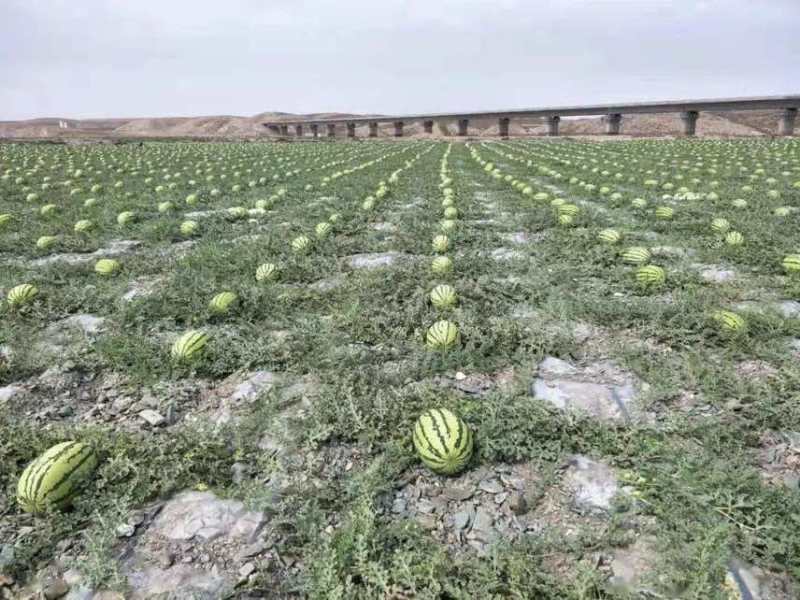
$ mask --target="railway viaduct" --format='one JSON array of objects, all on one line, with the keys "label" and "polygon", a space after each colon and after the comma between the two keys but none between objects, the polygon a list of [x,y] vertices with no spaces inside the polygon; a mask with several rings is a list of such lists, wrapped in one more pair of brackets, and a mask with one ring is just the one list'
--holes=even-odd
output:
[{"label": "railway viaduct", "polygon": [[336,137],[339,126],[344,126],[348,138],[356,138],[356,125],[368,125],[368,137],[377,137],[379,123],[393,123],[395,137],[402,137],[405,123],[422,121],[425,134],[432,134],[435,123],[456,122],[458,136],[468,136],[470,119],[497,119],[500,137],[508,137],[510,120],[517,118],[544,118],[549,136],[557,136],[559,132],[559,122],[562,117],[582,116],[602,116],[605,123],[606,135],[618,135],[622,130],[623,114],[642,114],[679,113],[682,121],[684,135],[691,136],[695,135],[697,121],[702,112],[714,112],[760,110],[781,110],[778,133],[785,136],[793,135],[800,101],[800,95],[783,96],[753,97],[591,105],[552,107],[459,113],[415,114],[390,116],[376,116],[271,122],[262,124],[275,133],[289,137],[291,129],[295,136],[304,137],[306,126],[312,137],[316,138],[324,134],[331,139]]}]

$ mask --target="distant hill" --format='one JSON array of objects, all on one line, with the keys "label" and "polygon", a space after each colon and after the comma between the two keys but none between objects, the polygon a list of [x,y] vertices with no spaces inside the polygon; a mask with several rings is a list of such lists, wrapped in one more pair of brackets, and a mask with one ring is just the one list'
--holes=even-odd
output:
[{"label": "distant hill", "polygon": [[[281,112],[264,112],[251,117],[224,115],[217,116],[98,119],[78,119],[44,118],[19,121],[0,121],[0,138],[72,140],[85,139],[206,138],[217,139],[249,139],[278,136],[278,132],[263,127],[264,121],[277,122],[304,119],[319,119],[376,116],[341,113],[296,114]],[[760,136],[777,134],[780,111],[763,110],[714,113],[702,113],[697,125],[697,134],[701,136]],[[678,114],[654,114],[650,115],[623,115],[622,135],[641,136],[664,136],[679,135],[683,128]],[[598,117],[564,118],[560,124],[560,134],[569,136],[600,135],[605,132],[605,123]],[[545,135],[546,127],[542,119],[522,118],[511,120],[510,130],[511,136],[534,135]],[[477,119],[470,122],[469,135],[477,137],[498,136],[499,128],[496,119]],[[448,137],[457,135],[456,123],[442,122],[434,128],[434,137]],[[404,134],[409,137],[427,137],[420,121],[405,123]],[[392,137],[394,129],[389,123],[379,126],[380,137]],[[365,125],[358,125],[357,136],[367,137],[369,128]],[[340,127],[340,135],[344,135],[344,128]]]}]

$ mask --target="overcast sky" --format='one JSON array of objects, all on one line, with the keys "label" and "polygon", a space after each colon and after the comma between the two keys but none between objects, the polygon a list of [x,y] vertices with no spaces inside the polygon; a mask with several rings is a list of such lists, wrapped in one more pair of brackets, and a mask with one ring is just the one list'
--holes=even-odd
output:
[{"label": "overcast sky", "polygon": [[460,111],[603,102],[800,93],[800,0],[259,0],[0,0],[0,120],[48,116],[79,117],[183,116],[224,114],[251,115],[266,111],[395,113]]}]

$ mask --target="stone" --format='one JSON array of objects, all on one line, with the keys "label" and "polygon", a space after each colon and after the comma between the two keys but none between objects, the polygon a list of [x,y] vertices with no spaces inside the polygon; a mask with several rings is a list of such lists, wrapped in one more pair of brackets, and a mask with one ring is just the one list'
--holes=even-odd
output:
[{"label": "stone", "polygon": [[496,261],[503,261],[520,260],[525,258],[525,254],[521,252],[514,250],[506,248],[497,248],[492,250],[490,254],[492,258]]},{"label": "stone", "polygon": [[241,549],[237,556],[239,560],[251,558],[260,554],[265,551],[267,547],[263,540],[260,540],[248,545]]},{"label": "stone", "polygon": [[471,520],[472,516],[470,512],[462,510],[455,513],[453,520],[453,527],[457,530],[462,530],[467,528]]},{"label": "stone", "polygon": [[54,600],[64,597],[69,591],[69,585],[61,578],[48,578],[42,583],[42,594],[46,600]]},{"label": "stone", "polygon": [[351,255],[347,260],[349,267],[356,269],[374,269],[392,266],[400,260],[407,256],[397,252],[388,252],[386,253],[374,253]]},{"label": "stone", "polygon": [[460,502],[471,498],[474,494],[474,489],[465,487],[449,486],[443,489],[443,494],[447,499]]},{"label": "stone", "polygon": [[246,579],[255,572],[256,568],[255,563],[249,562],[243,565],[239,570],[239,575],[244,579]]},{"label": "stone", "polygon": [[512,513],[519,516],[525,514],[528,510],[528,503],[523,493],[517,492],[510,495],[507,506]]},{"label": "stone", "polygon": [[578,371],[576,367],[566,361],[550,356],[546,356],[540,363],[538,367],[539,373],[543,375],[555,376],[570,375],[575,373]]},{"label": "stone", "polygon": [[154,294],[164,279],[160,278],[140,278],[130,281],[128,290],[121,297],[122,301],[126,302],[130,302],[138,298],[143,298]]},{"label": "stone", "polygon": [[[647,538],[640,538],[631,546],[615,550],[610,566],[613,573],[609,580],[609,585],[616,591],[638,594],[655,594],[655,590],[646,583],[657,562],[657,557],[653,548],[653,541]],[[664,597],[659,594],[655,597]]]},{"label": "stone", "polygon": [[14,563],[15,556],[15,552],[14,547],[11,543],[0,545],[0,573],[7,567]]},{"label": "stone", "polygon": [[694,249],[669,246],[657,246],[651,248],[651,252],[654,256],[676,258],[695,256],[696,252]]},{"label": "stone", "polygon": [[639,396],[639,389],[644,387],[633,375],[620,369],[616,364],[610,361],[602,361],[579,368],[554,357],[547,357],[539,364],[538,375],[531,385],[531,396],[548,402],[560,410],[569,411],[575,410],[586,413],[601,420],[633,421],[641,418],[636,402]]},{"label": "stone", "polygon": [[101,592],[95,593],[93,589],[85,585],[80,585],[76,586],[71,586],[68,594],[63,598],[66,600],[124,600],[123,596],[114,592]]},{"label": "stone", "polygon": [[483,491],[492,494],[497,494],[503,491],[503,486],[498,480],[494,479],[484,480],[479,483],[479,488]]},{"label": "stone", "polygon": [[475,513],[470,533],[472,537],[483,542],[491,542],[495,533],[493,527],[494,520],[491,514],[482,507],[478,507]]},{"label": "stone", "polygon": [[267,371],[256,371],[250,375],[236,387],[229,399],[235,401],[250,401],[254,400],[262,393],[271,389],[276,382],[277,378],[274,373]]},{"label": "stone", "polygon": [[116,533],[117,537],[124,538],[128,538],[133,536],[135,532],[136,528],[133,524],[127,523],[119,525],[116,529]]},{"label": "stone", "polygon": [[564,477],[564,484],[573,491],[573,502],[577,509],[588,512],[609,512],[612,508],[612,502],[614,498],[620,491],[618,480],[613,470],[604,463],[595,461],[581,455],[575,455],[570,459],[568,468]]},{"label": "stone", "polygon": [[19,395],[24,391],[22,387],[14,385],[7,385],[9,386],[0,387],[0,403],[4,403],[10,401],[15,397]]},{"label": "stone", "polygon": [[315,291],[326,292],[332,290],[344,284],[346,280],[343,276],[337,275],[332,277],[321,279],[308,286]]},{"label": "stone", "polygon": [[74,265],[85,264],[96,260],[100,258],[106,258],[118,256],[129,253],[139,248],[143,243],[136,240],[115,240],[110,242],[108,246],[89,253],[60,253],[51,255],[34,260],[30,263],[35,267],[46,266],[61,262]]},{"label": "stone", "polygon": [[407,507],[407,503],[405,499],[401,497],[398,497],[393,500],[391,511],[396,514],[401,514],[405,512]]},{"label": "stone", "polygon": [[136,600],[157,597],[184,598],[195,600],[213,600],[227,596],[233,589],[234,583],[227,578],[214,571],[204,571],[186,564],[179,564],[166,569],[151,566],[140,570],[134,570],[128,574],[128,582],[132,591],[131,598]]},{"label": "stone", "polygon": [[139,417],[141,418],[151,426],[156,427],[160,426],[166,423],[166,419],[161,414],[154,410],[150,409],[146,409],[139,412]]},{"label": "stone", "polygon": [[514,244],[521,245],[527,244],[532,240],[532,236],[527,232],[514,232],[516,233],[507,234],[503,236],[506,240]]},{"label": "stone", "polygon": [[430,514],[416,514],[415,519],[424,529],[431,530],[436,529],[438,523],[438,519],[434,515]]},{"label": "stone", "polygon": [[77,314],[64,319],[63,323],[68,326],[79,329],[86,335],[94,335],[102,331],[106,320],[103,318],[88,314]]},{"label": "stone", "polygon": [[205,542],[219,538],[242,541],[252,543],[265,522],[264,513],[246,510],[241,501],[219,499],[214,493],[207,491],[187,491],[179,494],[165,504],[150,528],[150,532],[174,541],[196,540]]},{"label": "stone", "polygon": [[800,319],[800,302],[796,301],[788,300],[786,301],[780,302],[777,306],[778,311],[786,318],[796,319]]},{"label": "stone", "polygon": [[736,275],[735,271],[728,269],[723,269],[716,267],[708,267],[701,270],[700,275],[705,281],[712,283],[725,283],[735,279]]},{"label": "stone", "polygon": [[373,223],[370,227],[375,231],[388,232],[393,232],[397,231],[397,226],[392,223],[384,222]]}]

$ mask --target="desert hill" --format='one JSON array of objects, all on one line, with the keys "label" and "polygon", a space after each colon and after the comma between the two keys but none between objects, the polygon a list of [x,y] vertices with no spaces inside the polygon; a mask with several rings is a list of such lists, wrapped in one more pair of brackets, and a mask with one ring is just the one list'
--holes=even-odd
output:
[{"label": "desert hill", "polygon": [[[338,113],[295,114],[282,112],[264,112],[250,117],[227,115],[191,117],[88,119],[43,118],[19,121],[0,121],[0,138],[52,140],[173,138],[186,139],[249,139],[279,136],[278,132],[264,127],[266,121],[276,123],[301,119],[338,119],[365,115]],[[764,110],[717,113],[702,113],[697,125],[697,134],[701,136],[761,136],[777,134],[779,111]],[[679,114],[654,114],[650,115],[623,115],[622,135],[641,136],[664,136],[679,135],[682,130]],[[605,123],[598,117],[562,118],[559,133],[570,136],[601,135],[605,132]],[[542,119],[522,118],[510,121],[511,136],[546,135],[546,125]],[[490,137],[499,135],[496,119],[475,119],[470,122],[469,135],[475,137]],[[449,137],[457,134],[457,123],[441,122],[434,127],[433,137]],[[420,121],[405,122],[404,135],[408,137],[427,137]],[[394,131],[393,126],[387,123],[379,126],[379,137],[392,137]],[[359,125],[356,130],[358,137],[367,137],[368,125]],[[339,136],[344,136],[344,127],[340,127]]]}]

